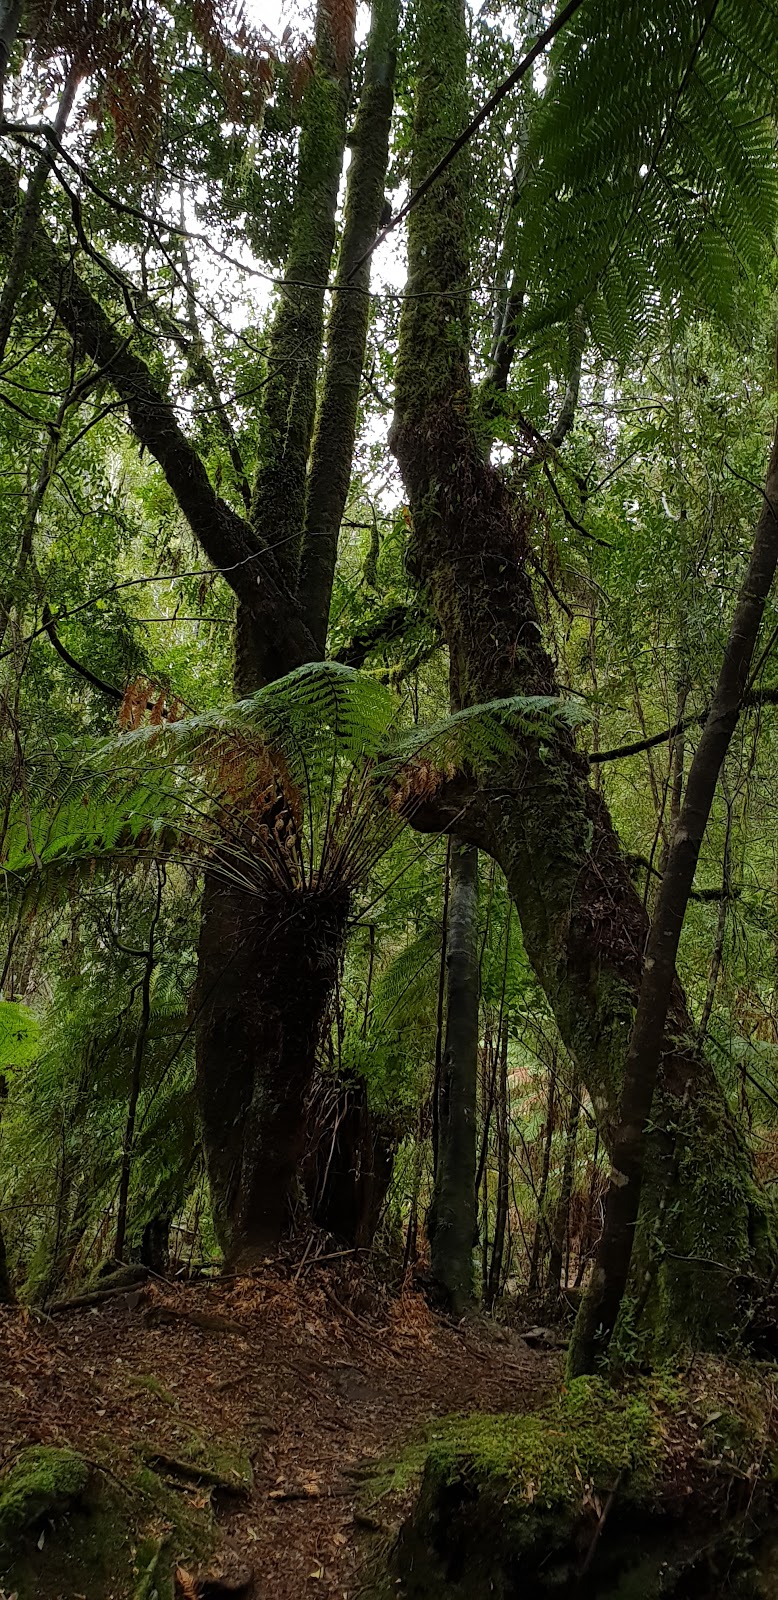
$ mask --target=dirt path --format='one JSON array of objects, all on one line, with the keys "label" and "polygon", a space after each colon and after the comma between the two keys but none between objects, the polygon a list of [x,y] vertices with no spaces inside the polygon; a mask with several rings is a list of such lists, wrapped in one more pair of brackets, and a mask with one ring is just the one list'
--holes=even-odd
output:
[{"label": "dirt path", "polygon": [[389,1299],[349,1265],[281,1271],[271,1267],[250,1278],[177,1289],[162,1284],[45,1321],[20,1311],[0,1313],[0,1467],[30,1443],[68,1443],[96,1460],[128,1458],[140,1443],[175,1457],[194,1430],[207,1440],[239,1446],[250,1456],[255,1486],[248,1501],[231,1503],[223,1517],[225,1569],[251,1568],[257,1600],[297,1600],[306,1594],[350,1600],[357,1594],[361,1548],[356,1513],[359,1466],[398,1450],[439,1414],[472,1410],[528,1409],[542,1398],[557,1372],[554,1358],[529,1349],[517,1335],[483,1325],[455,1328],[435,1317],[416,1293]]}]

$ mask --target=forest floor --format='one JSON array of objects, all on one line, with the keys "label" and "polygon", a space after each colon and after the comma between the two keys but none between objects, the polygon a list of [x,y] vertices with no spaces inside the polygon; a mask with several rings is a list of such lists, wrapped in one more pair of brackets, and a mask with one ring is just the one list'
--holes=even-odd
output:
[{"label": "forest floor", "polygon": [[[208,1571],[235,1580],[252,1574],[255,1600],[356,1599],[370,1534],[386,1534],[387,1503],[366,1510],[365,1486],[374,1464],[396,1455],[446,1412],[528,1410],[545,1398],[558,1372],[559,1356],[528,1347],[518,1332],[480,1319],[456,1326],[434,1314],[420,1294],[409,1289],[391,1296],[350,1259],[268,1264],[248,1277],[177,1286],[160,1280],[101,1302],[44,1317],[24,1310],[0,1311],[0,1469],[29,1444],[68,1444],[96,1463],[110,1461],[117,1476],[138,1453],[179,1462],[194,1439],[205,1441],[227,1462],[245,1460],[250,1487],[244,1496],[219,1496],[218,1546]],[[207,1503],[208,1486],[186,1481],[178,1486],[196,1507]],[[187,1594],[186,1549],[175,1552],[185,1570],[179,1589]],[[390,1503],[395,1518],[401,1505],[396,1494]]]}]

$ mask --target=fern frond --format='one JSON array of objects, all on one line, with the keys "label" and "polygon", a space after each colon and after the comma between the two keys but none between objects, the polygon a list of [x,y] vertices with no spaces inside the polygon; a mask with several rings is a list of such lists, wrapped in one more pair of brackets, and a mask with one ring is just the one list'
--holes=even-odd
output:
[{"label": "fern frond", "polygon": [[522,334],[531,336],[566,319],[577,304],[584,304],[600,354],[624,362],[651,330],[657,306],[663,301],[677,309],[728,314],[738,278],[758,271],[770,254],[778,213],[778,177],[773,150],[774,87],[778,70],[778,5],[775,0],[718,0],[718,4],[690,5],[677,0],[659,0],[651,7],[590,0],[560,33],[550,56],[549,85],[530,133],[529,178],[523,195],[522,258],[533,274]]},{"label": "fern frond", "polygon": [[571,729],[588,720],[589,714],[583,705],[558,696],[511,696],[465,708],[428,726],[417,726],[401,733],[384,753],[381,764],[384,772],[401,783],[404,769],[410,770],[424,755],[438,767],[453,770],[467,766],[479,774],[512,754],[519,738],[551,741],[563,729]]}]

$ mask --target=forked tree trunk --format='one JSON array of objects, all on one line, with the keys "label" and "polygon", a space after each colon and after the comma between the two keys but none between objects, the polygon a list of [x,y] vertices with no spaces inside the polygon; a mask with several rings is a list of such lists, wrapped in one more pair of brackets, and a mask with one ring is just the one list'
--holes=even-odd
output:
[{"label": "forked tree trunk", "polygon": [[[345,147],[350,57],[334,40],[327,1],[320,0],[317,29],[319,59],[304,105],[291,248],[271,334],[252,519],[261,543],[275,549],[290,590],[297,590],[309,651],[290,646],[281,612],[270,625],[259,625],[246,602],[239,606],[236,645],[236,691],[246,696],[324,650],[339,530],[349,484],[367,328],[369,263],[359,274],[357,290],[334,298],[318,413],[314,416],[324,320],[324,300],[336,229],[336,203]],[[306,1099],[346,935],[348,887],[333,899],[312,889],[269,901],[260,890],[256,898],[213,881],[206,886],[198,963],[198,1094],[217,1233],[231,1260],[277,1242],[285,1219],[289,1191],[304,1148]],[[398,0],[376,0],[348,181],[338,277],[343,281],[377,232],[383,196],[392,106]]]},{"label": "forked tree trunk", "polygon": [[476,1108],[478,1061],[479,981],[477,934],[478,852],[468,846],[456,845],[451,849],[447,952],[446,1039],[439,1084],[437,1114],[438,1156],[427,1228],[430,1241],[432,1276],[451,1310],[459,1316],[473,1298],[473,1252],[476,1234]]},{"label": "forked tree trunk", "polygon": [[[461,154],[409,215],[409,293],[403,304],[392,442],[405,480],[414,525],[409,562],[432,601],[448,644],[463,704],[504,696],[558,693],[552,662],[544,650],[528,572],[532,512],[512,504],[499,474],[484,460],[475,423],[468,358],[467,164]],[[612,1141],[618,1118],[619,1093],[648,929],[646,916],[629,876],[605,803],[589,784],[588,765],[564,729],[552,740],[516,739],[515,754],[476,782],[466,774],[444,782],[433,806],[413,813],[418,826],[448,826],[498,859],[519,912],[526,951],[552,1007],[562,1038],[578,1065],[606,1141]],[[709,1064],[695,1048],[694,1030],[680,985],[673,979],[661,1069],[657,1119],[672,1121],[687,1098],[691,1130],[681,1175],[688,1201],[676,1223],[674,1255],[715,1257],[745,1271],[772,1257],[773,1239],[765,1203],[754,1181],[752,1163]],[[467,38],[462,0],[422,0],[419,10],[419,66],[411,188],[417,186],[466,123]],[[710,1332],[726,1309],[706,1292],[695,1293],[695,1263],[675,1265],[669,1255],[663,1279],[662,1314],[677,1324],[696,1324],[696,1333]],[[658,1186],[657,1151],[652,1144],[651,1169]]]}]

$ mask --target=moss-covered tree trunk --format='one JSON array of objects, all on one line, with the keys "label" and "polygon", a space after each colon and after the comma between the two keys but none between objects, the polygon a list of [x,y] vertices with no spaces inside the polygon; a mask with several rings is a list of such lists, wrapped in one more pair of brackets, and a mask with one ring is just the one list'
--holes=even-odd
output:
[{"label": "moss-covered tree trunk", "polygon": [[[468,356],[467,152],[454,162],[409,216],[409,295],[403,303],[393,440],[414,519],[409,559],[441,623],[463,704],[504,696],[556,694],[559,688],[543,640],[528,573],[529,513],[511,501],[500,475],[484,460],[475,424]],[[526,952],[549,999],[565,1044],[578,1064],[606,1140],[611,1140],[647,931],[646,915],[631,882],[605,803],[589,784],[587,763],[564,730],[551,742],[523,738],[511,758],[478,783],[464,775],[444,786],[429,825],[446,823],[500,861],[520,916]],[[710,1256],[746,1271],[763,1261],[773,1242],[749,1158],[708,1063],[697,1053],[683,991],[674,981],[660,1079],[659,1121],[673,1120],[688,1088],[690,1134],[681,1165],[685,1203],[674,1248],[680,1255]],[[462,0],[422,0],[419,13],[418,68],[412,187],[428,172],[465,124],[466,34]],[[704,1321],[717,1313],[708,1290],[695,1301],[687,1280],[699,1269],[688,1263],[674,1273],[674,1312]]]},{"label": "moss-covered tree trunk", "polygon": [[307,487],[298,597],[312,635],[323,652],[325,647],[340,527],[349,488],[369,318],[370,251],[382,214],[392,108],[400,0],[374,0],[361,99],[350,139],[351,155],[336,283],[345,287],[334,293],[328,328],[327,353]]},{"label": "moss-covered tree trunk", "polygon": [[[273,551],[304,625],[299,638],[291,638],[282,613],[266,622],[245,601],[239,604],[236,634],[235,692],[244,697],[324,651],[339,530],[349,485],[369,312],[369,262],[357,271],[356,288],[335,296],[328,332],[326,363],[317,407],[317,381],[322,352],[325,296],[335,239],[337,201],[346,143],[353,33],[343,35],[342,15],[320,0],[317,16],[315,67],[303,103],[290,252],[271,330],[251,519],[260,546]],[[306,1098],[347,930],[348,885],[333,899],[313,888],[279,897],[259,883],[253,895],[214,879],[206,885],[199,952],[198,1091],[207,1163],[219,1237],[231,1260],[269,1246],[281,1233],[290,1189],[304,1146]],[[376,0],[348,179],[338,277],[344,283],[375,236],[382,208],[392,107],[398,0]]]},{"label": "moss-covered tree trunk", "polygon": [[479,978],[477,917],[478,879],[478,852],[472,846],[455,844],[450,853],[448,922],[446,964],[446,1037],[437,1091],[437,1157],[432,1200],[427,1224],[433,1279],[453,1314],[461,1315],[473,1298],[473,1252],[476,1234],[476,1107],[478,1062]]},{"label": "moss-covered tree trunk", "polygon": [[722,766],[736,728],[760,630],[778,562],[778,432],[776,428],[761,509],[748,568],[742,584],[712,701],[690,768],[686,789],[665,864],[649,935],[636,1013],[625,1063],[618,1124],[615,1133],[603,1231],[594,1270],[579,1313],[569,1356],[569,1367],[574,1376],[594,1369],[597,1359],[607,1350],[627,1287],[644,1176],[646,1132],[652,1110],[666,1018],[672,992],[678,948],[699,857]]}]

